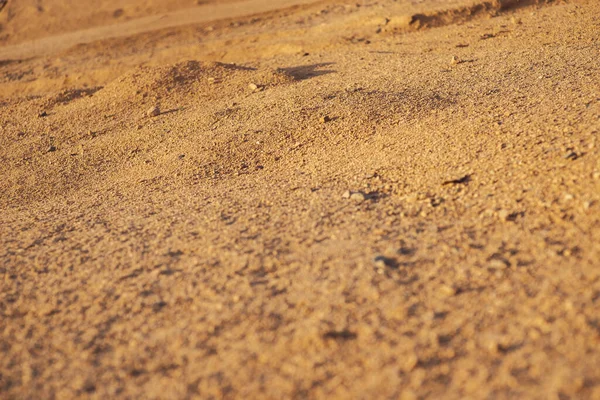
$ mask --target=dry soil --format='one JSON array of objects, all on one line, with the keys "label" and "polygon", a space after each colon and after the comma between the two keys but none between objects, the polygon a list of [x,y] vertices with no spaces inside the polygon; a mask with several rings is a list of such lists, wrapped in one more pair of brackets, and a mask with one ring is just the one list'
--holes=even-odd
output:
[{"label": "dry soil", "polygon": [[545,1],[510,0],[156,1],[9,0],[0,18],[0,399],[138,398],[143,399],[333,399],[600,399],[600,4],[595,0]]}]

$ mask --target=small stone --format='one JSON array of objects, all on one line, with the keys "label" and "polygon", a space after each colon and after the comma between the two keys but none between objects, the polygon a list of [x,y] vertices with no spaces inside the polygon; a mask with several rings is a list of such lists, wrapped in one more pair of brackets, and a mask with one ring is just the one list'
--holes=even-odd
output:
[{"label": "small stone", "polygon": [[400,361],[400,367],[402,371],[407,373],[412,371],[417,365],[419,360],[418,359],[417,355],[413,352],[412,352],[407,355],[401,358]]},{"label": "small stone", "polygon": [[347,199],[349,199],[351,197],[351,193],[350,191],[346,191],[342,194],[342,198]]},{"label": "small stone", "polygon": [[53,152],[57,150],[57,149],[54,145],[50,145],[47,150],[47,152]]},{"label": "small stone", "polygon": [[258,90],[258,85],[257,85],[253,83],[249,83],[248,87],[251,91],[255,91]]},{"label": "small stone", "polygon": [[366,200],[366,196],[364,193],[360,192],[355,192],[350,195],[350,200],[352,200],[358,203],[360,203]]},{"label": "small stone", "polygon": [[439,290],[442,295],[448,297],[454,296],[456,293],[456,289],[453,287],[445,285],[443,285]]},{"label": "small stone", "polygon": [[594,173],[593,171],[592,178],[595,180],[599,180],[600,178],[600,171],[595,171]]},{"label": "small stone", "polygon": [[379,255],[374,258],[374,263],[375,265],[378,270],[383,270],[386,268],[396,269],[398,268],[398,264],[395,258],[388,257],[381,255]]},{"label": "small stone", "polygon": [[38,114],[38,117],[44,117],[48,116],[48,113],[46,111],[42,111],[42,112]]},{"label": "small stone", "polygon": [[322,123],[326,123],[331,121],[331,118],[327,115],[323,116],[322,116],[319,121]]},{"label": "small stone", "polygon": [[489,261],[488,267],[489,269],[498,270],[506,269],[508,267],[507,262],[506,260],[497,259],[493,259]]},{"label": "small stone", "polygon": [[513,16],[511,19],[511,23],[515,24],[516,25],[522,24],[522,20],[519,18]]},{"label": "small stone", "polygon": [[509,219],[510,215],[510,212],[506,210],[502,209],[503,210],[498,211],[498,219],[503,222],[505,222]]},{"label": "small stone", "polygon": [[153,106],[146,111],[146,115],[149,117],[155,117],[161,114],[160,109],[158,106]]},{"label": "small stone", "polygon": [[492,354],[496,354],[498,352],[499,348],[499,344],[500,338],[496,335],[490,334],[486,334],[488,335],[484,335],[479,339],[479,343],[482,348],[486,350]]},{"label": "small stone", "polygon": [[450,63],[451,65],[455,65],[459,63],[460,62],[458,58],[459,57],[453,56],[452,57]]}]

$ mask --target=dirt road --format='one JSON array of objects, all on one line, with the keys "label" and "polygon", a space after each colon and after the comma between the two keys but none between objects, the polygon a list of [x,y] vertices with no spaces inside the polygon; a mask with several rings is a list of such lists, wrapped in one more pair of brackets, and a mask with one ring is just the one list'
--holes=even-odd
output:
[{"label": "dirt road", "polygon": [[[274,9],[275,2],[105,1],[96,10],[54,0],[39,8],[34,0],[8,3],[1,15],[0,96],[0,398],[343,398],[458,399],[471,398],[594,399],[600,397],[600,79],[600,6],[593,0],[558,2],[452,0],[319,2]],[[45,43],[39,53],[32,43]]]}]

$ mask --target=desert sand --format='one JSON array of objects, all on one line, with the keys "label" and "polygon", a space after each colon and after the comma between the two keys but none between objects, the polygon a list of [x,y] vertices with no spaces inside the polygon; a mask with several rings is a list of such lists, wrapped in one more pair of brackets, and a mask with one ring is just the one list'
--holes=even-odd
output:
[{"label": "desert sand", "polygon": [[515,399],[600,399],[600,4],[595,0],[397,0],[267,1],[125,0],[121,1],[9,0],[0,13],[0,398],[5,399]]}]

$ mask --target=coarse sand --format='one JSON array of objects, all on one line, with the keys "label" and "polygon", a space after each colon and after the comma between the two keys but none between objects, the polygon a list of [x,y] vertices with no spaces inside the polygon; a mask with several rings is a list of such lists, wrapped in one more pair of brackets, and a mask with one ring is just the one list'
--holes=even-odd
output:
[{"label": "coarse sand", "polygon": [[9,0],[0,12],[0,398],[5,399],[510,399],[600,399],[600,3],[595,0],[396,0],[270,1],[112,0],[75,2],[66,0]]}]

